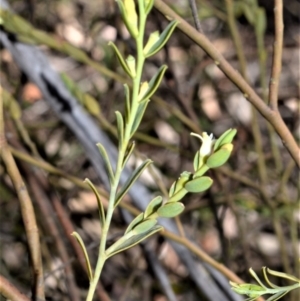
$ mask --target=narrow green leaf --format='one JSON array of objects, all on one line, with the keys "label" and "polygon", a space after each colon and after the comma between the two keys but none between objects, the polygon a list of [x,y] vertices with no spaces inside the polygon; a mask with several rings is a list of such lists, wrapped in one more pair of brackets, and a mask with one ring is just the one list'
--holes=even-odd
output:
[{"label": "narrow green leaf", "polygon": [[169,39],[175,28],[179,22],[176,20],[171,21],[169,24],[162,33],[159,38],[157,42],[145,53],[145,57],[147,58],[154,55],[155,54],[164,47],[164,46]]},{"label": "narrow green leaf", "polygon": [[262,37],[265,35],[267,22],[266,19],[266,13],[264,8],[263,7],[259,7],[256,11],[256,16],[255,27],[257,35],[258,35]]},{"label": "narrow green leaf", "polygon": [[[26,36],[18,36],[18,41],[19,41],[25,44],[33,45],[37,45],[38,43],[34,37]],[[6,30],[10,32],[9,30],[5,28]]]},{"label": "narrow green leaf", "polygon": [[74,86],[73,92],[73,96],[78,100],[80,104],[84,105],[84,99],[83,94],[78,88]]},{"label": "narrow green leaf", "polygon": [[119,149],[121,149],[122,144],[123,146],[124,132],[124,124],[123,117],[119,111],[116,111],[115,114],[116,114],[117,128],[118,137],[119,145]]},{"label": "narrow green leaf", "polygon": [[10,104],[9,107],[10,116],[15,120],[20,120],[22,116],[22,111],[19,104],[16,100],[11,98]]},{"label": "narrow green leaf", "polygon": [[84,105],[87,110],[90,114],[94,116],[98,116],[100,114],[101,110],[99,104],[96,100],[95,98],[94,98],[90,95],[86,93],[84,93],[83,96],[84,101]]},{"label": "narrow green leaf", "polygon": [[197,151],[194,157],[193,163],[194,171],[197,171],[199,167],[200,163],[200,153],[201,152]]},{"label": "narrow green leaf", "polygon": [[144,0],[145,6],[145,13],[148,14],[149,14],[149,13],[151,10],[153,6],[154,2],[154,0]]},{"label": "narrow green leaf", "polygon": [[92,281],[93,279],[93,274],[90,263],[89,257],[84,243],[82,239],[78,233],[77,232],[73,232],[71,235],[76,238],[76,239],[81,247],[83,251],[86,262],[88,275],[89,280]]},{"label": "narrow green leaf", "polygon": [[113,42],[109,42],[108,45],[113,47],[114,50],[121,65],[124,71],[132,78],[133,78],[133,76],[129,68],[124,59],[119,51],[117,47]]},{"label": "narrow green leaf", "polygon": [[[46,32],[42,31],[43,30],[32,29],[31,34],[32,38],[33,36],[34,38],[38,44],[46,44],[48,47],[53,48],[59,50],[61,45],[55,38],[51,36]],[[85,62],[87,58],[87,57],[85,53],[82,51],[80,51],[84,54],[85,58]],[[66,44],[68,43],[66,42],[62,42]]]},{"label": "narrow green leaf", "polygon": [[143,102],[139,103],[139,105],[135,118],[134,122],[132,126],[131,132],[131,136],[133,136],[137,129],[140,124],[141,121],[144,115],[146,109],[149,102],[149,100],[144,100]]},{"label": "narrow green leaf", "polygon": [[241,5],[245,16],[250,25],[253,25],[255,20],[255,17],[254,10],[253,6],[248,5],[245,3],[241,2]]},{"label": "narrow green leaf", "polygon": [[151,200],[146,209],[144,213],[144,217],[146,218],[150,216],[155,213],[162,204],[163,200],[161,196],[158,196]]},{"label": "narrow green leaf", "polygon": [[128,226],[125,232],[125,234],[129,233],[132,229],[144,219],[144,214],[143,212],[141,213],[134,218],[133,220]]},{"label": "narrow green leaf", "polygon": [[273,288],[278,288],[278,286],[272,283],[269,279],[266,271],[268,269],[265,267],[262,268],[263,272],[264,278],[268,285]]},{"label": "narrow green leaf", "polygon": [[272,270],[268,268],[265,268],[269,274],[270,274],[274,276],[283,278],[288,279],[295,282],[300,282],[300,279],[292,275],[276,271]]},{"label": "narrow green leaf", "polygon": [[229,149],[225,148],[223,148],[224,146],[223,147],[214,153],[210,156],[208,158],[206,162],[206,165],[210,168],[216,168],[226,163],[228,160],[230,156],[231,152],[230,147]]},{"label": "narrow green leaf", "polygon": [[12,33],[16,33],[16,29],[13,22],[10,22],[10,21],[12,18],[12,14],[11,12],[7,10],[2,10],[1,8],[0,12],[1,20],[2,20],[1,24],[8,32]]},{"label": "narrow green leaf", "polygon": [[113,182],[114,176],[112,168],[110,163],[109,158],[105,149],[102,144],[98,143],[97,142],[97,146],[102,157],[105,164],[106,171],[107,171],[110,182],[111,183]]},{"label": "narrow green leaf", "polygon": [[157,220],[155,219],[147,219],[149,220],[145,220],[137,225],[137,226],[132,229],[134,230],[132,230],[135,235],[138,235],[144,233],[148,231],[152,228],[157,224]]},{"label": "narrow green leaf", "polygon": [[202,177],[196,178],[192,180],[185,184],[185,189],[190,192],[194,193],[198,193],[207,190],[212,185],[213,181],[210,177],[204,176]]},{"label": "narrow green leaf", "polygon": [[114,206],[116,207],[124,196],[135,182],[139,177],[143,171],[147,168],[147,166],[151,164],[153,162],[149,159],[147,159],[139,166],[127,180],[118,193],[116,197],[115,203]]},{"label": "narrow green leaf", "polygon": [[[253,278],[257,281],[257,284],[258,282],[260,286],[266,290],[268,290],[268,288],[264,285],[255,272],[251,267],[249,270],[249,272]],[[243,285],[242,283],[241,285]]]},{"label": "narrow green leaf", "polygon": [[125,154],[124,159],[122,164],[122,168],[124,168],[130,157],[135,147],[135,141],[131,141],[129,145]]},{"label": "narrow green leaf", "polygon": [[215,142],[214,147],[214,151],[218,150],[219,148],[225,144],[230,143],[231,143],[233,139],[237,132],[237,130],[235,129],[229,129],[223,133]]},{"label": "narrow green leaf", "polygon": [[92,182],[87,178],[83,181],[88,184],[93,191],[96,197],[98,206],[99,214],[100,218],[100,222],[101,228],[103,228],[105,221],[105,214],[103,206],[100,195],[98,191]]},{"label": "narrow green leaf", "polygon": [[171,203],[167,203],[163,206],[159,208],[157,212],[160,217],[171,218],[176,216],[180,214],[184,209],[184,205],[181,203],[177,202],[173,202]]},{"label": "narrow green leaf", "polygon": [[183,188],[181,189],[175,193],[169,198],[167,203],[177,202],[178,201],[182,199],[188,192],[185,188]]},{"label": "narrow green leaf", "polygon": [[155,225],[154,227],[143,233],[135,235],[133,231],[131,231],[117,241],[111,246],[106,250],[106,252],[107,258],[112,256],[125,250],[136,245],[150,236],[163,229],[164,228],[158,225]]},{"label": "narrow green leaf", "polygon": [[155,93],[161,82],[164,74],[168,66],[164,65],[162,66],[161,66],[157,72],[152,78],[149,83],[149,87],[147,91],[144,95],[140,102],[142,102],[151,98],[154,93]]},{"label": "narrow green leaf", "polygon": [[75,85],[74,81],[65,73],[64,72],[60,73],[60,76],[62,80],[67,88],[71,93],[73,96],[73,90],[75,89]]},{"label": "narrow green leaf", "polygon": [[126,84],[124,84],[125,96],[125,120],[127,124],[128,122],[128,120],[130,112],[131,105],[130,104],[130,90],[128,85]]},{"label": "narrow green leaf", "polygon": [[281,291],[270,297],[265,301],[276,301],[280,299],[284,296],[290,291],[288,290],[284,291]]},{"label": "narrow green leaf", "polygon": [[66,43],[62,43],[61,50],[62,51],[72,56],[76,59],[81,61],[84,62],[88,61],[89,59],[84,51],[81,50],[70,44]]},{"label": "narrow green leaf", "polygon": [[32,28],[33,28],[31,24],[21,17],[15,14],[11,14],[11,17],[10,22],[13,23],[15,29],[15,33],[16,32],[21,35],[30,35],[31,31],[32,33]]}]

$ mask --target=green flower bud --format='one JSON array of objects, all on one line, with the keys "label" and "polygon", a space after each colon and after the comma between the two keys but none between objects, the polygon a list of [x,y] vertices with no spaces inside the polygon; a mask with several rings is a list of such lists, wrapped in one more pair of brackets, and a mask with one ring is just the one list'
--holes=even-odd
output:
[{"label": "green flower bud", "polygon": [[140,89],[140,91],[138,97],[138,101],[142,100],[146,92],[148,91],[149,85],[147,81],[146,81],[142,83]]},{"label": "green flower bud", "polygon": [[138,18],[135,7],[135,3],[134,0],[124,0],[124,18],[126,19],[125,21],[127,28],[131,34],[135,37],[139,36],[138,35]]},{"label": "green flower bud", "polygon": [[132,77],[133,79],[136,75],[136,62],[135,58],[131,55],[129,55],[126,60],[127,65],[130,71]]},{"label": "green flower bud", "polygon": [[156,32],[151,33],[147,42],[145,46],[143,51],[145,56],[146,56],[153,45],[158,41],[160,36],[159,31],[154,31]]}]

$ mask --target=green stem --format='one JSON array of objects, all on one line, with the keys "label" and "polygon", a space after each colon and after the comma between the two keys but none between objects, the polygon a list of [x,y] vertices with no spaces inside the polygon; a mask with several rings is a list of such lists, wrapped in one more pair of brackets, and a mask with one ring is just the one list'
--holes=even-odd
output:
[{"label": "green stem", "polygon": [[139,0],[139,35],[135,38],[137,49],[137,56],[136,75],[133,81],[131,108],[126,120],[129,120],[125,124],[123,143],[119,150],[117,163],[114,178],[111,184],[109,202],[106,215],[106,219],[102,231],[102,235],[99,248],[99,253],[94,275],[93,279],[90,281],[90,285],[86,301],[92,301],[96,287],[98,282],[105,262],[107,258],[106,251],[106,245],[107,237],[114,210],[114,205],[119,184],[123,168],[122,167],[126,151],[127,148],[132,135],[131,131],[139,105],[138,101],[138,97],[142,75],[145,58],[143,52],[143,42],[146,20],[146,16],[142,0]]}]

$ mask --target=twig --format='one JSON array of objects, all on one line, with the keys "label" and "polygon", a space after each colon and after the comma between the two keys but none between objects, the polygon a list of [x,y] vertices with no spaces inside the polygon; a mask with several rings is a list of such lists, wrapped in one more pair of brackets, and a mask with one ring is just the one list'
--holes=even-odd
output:
[{"label": "twig", "polygon": [[270,122],[282,140],[285,146],[299,167],[300,167],[300,150],[294,138],[278,112],[270,109],[251,87],[243,78],[229,63],[206,37],[191,26],[183,19],[178,15],[167,5],[161,0],[155,0],[155,7],[169,19],[179,20],[178,28],[189,37],[205,51],[215,62],[215,63],[234,84],[243,92],[244,96],[265,118],[269,122]]},{"label": "twig", "polygon": [[189,2],[192,12],[195,24],[196,29],[200,32],[202,33],[203,32],[202,29],[200,21],[195,0],[189,0]]},{"label": "twig", "polygon": [[[43,220],[47,229],[51,235],[54,239],[55,245],[61,259],[65,263],[69,260],[69,256],[66,247],[57,227],[54,218],[55,215],[53,209],[51,208],[50,201],[48,197],[42,189],[42,185],[40,182],[38,177],[35,177],[27,172],[28,183],[37,202],[40,210],[43,216]],[[65,264],[65,274],[69,297],[71,300],[78,301],[80,300],[79,295],[79,291],[76,285],[74,277],[74,272],[69,264]]]},{"label": "twig", "polygon": [[21,211],[27,238],[33,273],[33,298],[38,298],[42,300],[45,298],[44,291],[43,269],[41,255],[41,248],[39,238],[39,232],[36,221],[33,205],[26,187],[23,181],[15,161],[7,145],[4,128],[3,102],[2,95],[2,88],[0,85],[0,142],[1,156],[6,167],[8,173],[16,190],[19,199]]},{"label": "twig", "polygon": [[274,49],[273,56],[272,69],[270,81],[269,86],[269,105],[274,111],[278,111],[278,96],[279,80],[281,72],[282,62],[283,35],[284,26],[283,19],[283,0],[275,0],[274,14],[275,16],[275,32]]},{"label": "twig", "polygon": [[0,275],[0,293],[6,298],[12,301],[30,301],[30,299],[28,298],[23,294],[7,280],[7,279]]},{"label": "twig", "polygon": [[[198,247],[190,241],[184,237],[180,237],[177,235],[173,233],[166,230],[164,230],[160,233],[167,237],[183,245],[205,262],[209,264],[224,275],[230,280],[237,283],[244,283],[244,281],[240,278],[233,272],[225,266],[222,264],[216,261],[205,252]],[[265,300],[261,297],[256,300],[260,301]]]}]

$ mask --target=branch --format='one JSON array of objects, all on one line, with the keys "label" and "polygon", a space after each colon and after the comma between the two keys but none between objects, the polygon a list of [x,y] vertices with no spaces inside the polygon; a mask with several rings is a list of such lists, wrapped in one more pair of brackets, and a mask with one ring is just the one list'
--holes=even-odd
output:
[{"label": "branch", "polygon": [[272,71],[269,86],[269,105],[274,111],[278,111],[278,96],[279,80],[281,72],[282,62],[283,34],[284,27],[283,20],[283,5],[282,0],[275,0],[274,14],[275,16],[275,34],[274,49],[273,56]]},{"label": "branch", "polygon": [[201,34],[178,15],[167,5],[161,0],[155,0],[154,6],[167,18],[177,20],[180,22],[177,27],[197,44],[213,59],[215,63],[234,84],[239,88],[246,98],[274,128],[281,139],[286,148],[297,164],[300,168],[300,150],[294,138],[284,122],[278,111],[273,110],[265,104],[263,100],[259,97],[249,84],[243,78],[218,51],[205,35]]},{"label": "branch", "polygon": [[6,298],[12,301],[30,301],[30,299],[28,298],[17,289],[14,285],[10,283],[7,279],[0,275],[0,293]]},{"label": "branch", "polygon": [[34,283],[33,284],[33,296],[42,300],[45,298],[44,291],[44,285],[42,261],[40,252],[41,250],[39,238],[39,234],[32,202],[26,187],[23,181],[15,161],[7,145],[6,140],[4,126],[3,101],[2,94],[2,88],[0,85],[0,141],[1,157],[17,193],[20,204],[21,212],[27,238],[31,262],[32,266]]}]

